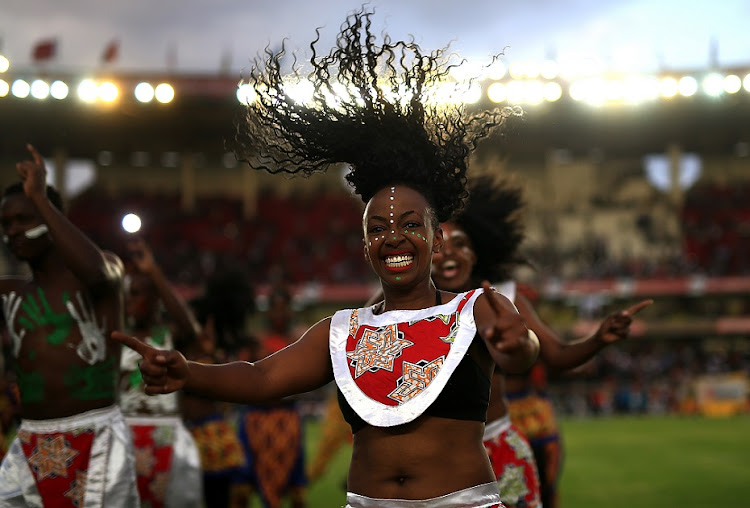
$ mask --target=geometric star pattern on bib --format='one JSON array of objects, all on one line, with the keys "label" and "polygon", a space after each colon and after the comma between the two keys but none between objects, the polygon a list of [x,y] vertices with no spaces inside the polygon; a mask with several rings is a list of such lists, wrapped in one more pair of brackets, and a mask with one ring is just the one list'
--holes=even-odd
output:
[{"label": "geometric star pattern on bib", "polygon": [[406,361],[403,362],[403,375],[397,388],[390,393],[388,397],[400,403],[403,403],[413,398],[423,391],[437,375],[444,362],[445,357],[441,356],[428,363],[424,360],[416,364]]},{"label": "geometric star pattern on bib", "polygon": [[37,473],[37,482],[49,477],[67,477],[68,467],[71,461],[80,453],[69,446],[63,435],[58,435],[51,438],[40,439],[37,444],[33,452],[28,459],[29,464],[33,466]]},{"label": "geometric star pattern on bib", "polygon": [[403,333],[399,332],[396,323],[374,330],[366,329],[357,344],[354,350],[346,355],[351,361],[351,366],[355,367],[355,379],[369,370],[373,371],[384,369],[392,372],[395,359],[401,355],[403,349],[413,345],[414,343],[403,338]]}]

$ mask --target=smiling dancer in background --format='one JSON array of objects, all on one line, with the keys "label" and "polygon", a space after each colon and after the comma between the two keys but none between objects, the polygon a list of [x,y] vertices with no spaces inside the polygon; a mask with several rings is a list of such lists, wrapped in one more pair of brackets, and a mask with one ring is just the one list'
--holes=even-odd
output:
[{"label": "smiling dancer in background", "polygon": [[[538,335],[540,346],[539,362],[560,371],[582,365],[604,347],[627,337],[633,315],[652,301],[644,301],[624,311],[611,314],[602,323],[596,333],[587,339],[571,343],[565,342],[538,317],[530,303],[517,289],[510,275],[515,267],[525,262],[518,252],[523,236],[523,227],[519,219],[522,202],[520,189],[487,176],[472,180],[468,202],[464,210],[449,222],[443,224],[445,247],[433,256],[433,281],[442,290],[462,291],[482,280],[505,281],[497,286],[500,292],[514,302],[528,327]],[[559,468],[559,453],[553,453],[549,445],[558,435],[550,401],[542,413],[531,419],[535,423],[529,424],[527,419],[516,421],[506,399],[506,382],[517,390],[520,385],[530,386],[529,373],[513,374],[500,371],[494,374],[484,440],[497,477],[503,501],[507,506],[530,507],[557,507],[555,485]],[[541,433],[548,431],[543,440],[538,440]]]},{"label": "smiling dancer in background", "polygon": [[[450,55],[441,50],[426,54],[412,41],[392,41],[386,36],[378,43],[371,29],[371,12],[361,11],[349,16],[338,34],[336,47],[322,56],[313,41],[308,78],[316,90],[310,102],[300,103],[288,96],[286,78],[279,72],[282,55],[269,53],[249,74],[259,99],[248,105],[246,118],[238,134],[244,148],[238,152],[256,167],[275,172],[310,174],[346,163],[351,168],[346,178],[366,205],[363,217],[364,254],[381,283],[384,301],[373,307],[343,310],[316,323],[291,345],[259,361],[207,366],[187,361],[177,351],[161,351],[116,331],[113,337],[142,354],[141,368],[148,393],[159,394],[184,389],[214,398],[244,403],[264,402],[315,389],[335,379],[342,411],[353,429],[353,449],[349,472],[347,502],[350,507],[484,507],[501,506],[494,474],[482,442],[492,372],[496,364],[506,372],[524,372],[535,361],[539,346],[510,302],[486,285],[459,294],[437,290],[431,279],[432,254],[444,246],[440,224],[460,208],[466,193],[466,160],[474,146],[513,113],[507,110],[466,113],[460,105],[442,109],[430,103],[430,94],[450,72]],[[345,92],[335,98],[334,89]]]}]

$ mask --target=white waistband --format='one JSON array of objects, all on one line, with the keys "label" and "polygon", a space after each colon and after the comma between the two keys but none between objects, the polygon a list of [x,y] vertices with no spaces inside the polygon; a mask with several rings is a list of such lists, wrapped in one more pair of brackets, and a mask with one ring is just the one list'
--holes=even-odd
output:
[{"label": "white waistband", "polygon": [[67,432],[83,428],[97,428],[112,421],[113,418],[122,418],[119,406],[113,405],[88,411],[67,417],[61,418],[38,420],[22,419],[20,429],[35,433]]},{"label": "white waistband", "polygon": [[486,508],[496,506],[502,506],[497,483],[490,482],[465,489],[438,497],[424,500],[384,499],[376,499],[349,492],[347,494],[347,508],[457,508]]},{"label": "white waistband", "polygon": [[498,436],[509,429],[511,425],[510,415],[506,414],[506,415],[498,419],[488,423],[485,426],[483,441],[486,441],[494,438]]},{"label": "white waistband", "polygon": [[136,425],[141,425],[146,426],[150,425],[155,426],[163,426],[167,425],[172,426],[182,425],[182,418],[178,416],[126,416],[125,419],[129,426]]}]

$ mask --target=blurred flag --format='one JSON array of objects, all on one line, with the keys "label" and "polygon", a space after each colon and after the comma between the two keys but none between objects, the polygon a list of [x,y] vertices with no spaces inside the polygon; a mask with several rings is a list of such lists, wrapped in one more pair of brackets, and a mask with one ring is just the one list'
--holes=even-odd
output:
[{"label": "blurred flag", "polygon": [[34,62],[42,62],[52,60],[56,56],[57,48],[57,39],[45,39],[40,41],[33,47],[32,56]]},{"label": "blurred flag", "polygon": [[119,56],[119,40],[113,39],[105,48],[102,54],[101,59],[102,63],[108,64],[114,62]]}]

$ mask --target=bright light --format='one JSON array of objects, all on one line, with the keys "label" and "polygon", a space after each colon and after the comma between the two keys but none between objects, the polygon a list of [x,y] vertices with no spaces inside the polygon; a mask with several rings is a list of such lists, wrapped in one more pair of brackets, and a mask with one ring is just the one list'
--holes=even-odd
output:
[{"label": "bright light", "polygon": [[10,65],[10,64],[9,60],[5,57],[6,56],[0,55],[0,73],[4,73],[5,72],[9,69]]},{"label": "bright light", "polygon": [[555,79],[559,73],[559,66],[557,62],[552,60],[547,60],[542,63],[541,68],[541,76],[546,79],[549,80]]},{"label": "bright light", "polygon": [[747,74],[743,80],[743,88],[748,92],[750,92],[750,74]]},{"label": "bright light", "polygon": [[11,86],[11,92],[15,97],[20,98],[25,98],[29,96],[30,90],[30,85],[25,81],[21,79],[17,79],[19,80],[15,80]]},{"label": "bright light", "polygon": [[45,81],[37,79],[31,83],[30,90],[31,96],[37,99],[45,99],[49,96],[50,92],[50,87]]},{"label": "bright light", "polygon": [[9,84],[5,81],[4,80],[0,80],[0,97],[6,97],[9,92],[10,88]]},{"label": "bright light", "polygon": [[630,103],[638,103],[657,98],[659,94],[659,82],[657,78],[643,77],[633,77],[625,80],[623,87],[623,98]]},{"label": "bright light", "polygon": [[661,80],[659,84],[659,91],[662,96],[666,98],[672,98],[677,94],[679,90],[679,86],[677,80],[670,77],[668,77]]},{"label": "bright light", "polygon": [[513,104],[520,104],[524,102],[526,96],[524,83],[520,81],[513,81],[508,84],[506,89],[507,95],[507,99],[508,103]]},{"label": "bright light", "polygon": [[495,103],[500,103],[504,102],[507,98],[506,86],[502,83],[496,82],[490,85],[487,90],[487,95],[490,100]]},{"label": "bright light", "polygon": [[284,93],[297,103],[305,105],[310,103],[312,101],[315,90],[313,83],[306,79],[303,79],[294,83],[288,83],[284,85]]},{"label": "bright light", "polygon": [[533,80],[526,83],[525,88],[525,102],[531,104],[537,104],[541,103],[544,99],[544,84],[537,80]]},{"label": "bright light", "polygon": [[742,87],[742,82],[740,78],[736,75],[729,75],[724,78],[723,85],[724,91],[729,94],[734,94],[738,92]]},{"label": "bright light", "polygon": [[679,93],[684,96],[687,97],[694,95],[698,89],[698,83],[696,79],[691,76],[685,76],[679,80],[678,87]]},{"label": "bright light", "polygon": [[524,63],[520,62],[513,62],[510,66],[508,72],[511,78],[515,79],[519,79],[523,78],[526,74],[526,68]]},{"label": "bright light", "polygon": [[69,88],[67,84],[60,80],[56,80],[51,84],[50,89],[50,95],[54,98],[60,100],[67,98],[69,92]]},{"label": "bright light", "polygon": [[141,227],[141,220],[138,215],[131,213],[127,213],[122,219],[121,223],[124,230],[129,233],[135,233],[139,231]]},{"label": "bright light", "polygon": [[247,83],[242,83],[244,84],[239,85],[236,93],[237,100],[244,105],[248,105],[254,102],[257,98],[257,94],[253,86]]},{"label": "bright light", "polygon": [[473,83],[469,86],[462,86],[459,92],[459,100],[467,104],[474,104],[478,102],[481,98],[482,94],[482,89],[480,85],[476,83]]},{"label": "bright light", "polygon": [[102,101],[107,102],[113,102],[118,98],[119,91],[117,87],[114,83],[110,82],[102,82],[98,87],[97,95]]},{"label": "bright light", "polygon": [[724,78],[720,74],[712,73],[705,77],[702,84],[705,93],[710,96],[716,97],[722,94],[724,90]]},{"label": "bright light", "polygon": [[547,82],[544,86],[544,92],[543,90],[545,100],[549,102],[554,102],[560,99],[562,95],[562,88],[560,84],[556,82]]},{"label": "bright light", "polygon": [[505,65],[501,60],[497,60],[488,67],[487,72],[487,78],[494,80],[499,80],[503,78],[506,74],[507,70]]},{"label": "bright light", "polygon": [[77,94],[80,99],[85,102],[91,103],[95,101],[98,95],[98,88],[95,82],[89,79],[87,79],[82,81],[79,85],[77,89]]},{"label": "bright light", "polygon": [[589,78],[577,81],[571,84],[570,91],[571,98],[577,101],[584,101],[593,104],[601,104],[609,98],[611,100],[620,92],[615,82],[607,82],[602,79]]},{"label": "bright light", "polygon": [[173,100],[175,96],[175,92],[172,86],[166,83],[160,83],[155,89],[155,96],[157,100],[162,103],[168,103]]},{"label": "bright light", "polygon": [[154,89],[151,84],[146,82],[142,82],[135,86],[134,93],[135,97],[139,102],[143,103],[147,103],[152,101],[154,97]]}]

